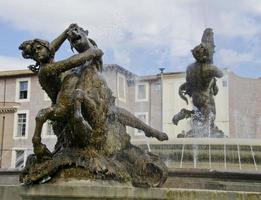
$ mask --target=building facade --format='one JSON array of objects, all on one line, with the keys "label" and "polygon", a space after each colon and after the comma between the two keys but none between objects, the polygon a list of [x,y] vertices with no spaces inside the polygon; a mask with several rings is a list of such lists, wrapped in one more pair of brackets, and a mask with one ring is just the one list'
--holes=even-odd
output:
[{"label": "building facade", "polygon": [[[108,85],[111,89],[113,94],[116,98],[116,105],[124,108],[132,113],[143,121],[151,126],[156,129],[160,130],[162,129],[161,104],[161,80],[160,75],[142,76],[138,76],[121,67],[117,65],[106,65],[103,74],[106,81]],[[137,140],[151,140],[144,137],[144,135],[141,131],[128,127],[127,126],[127,131],[131,136],[134,142]]]},{"label": "building facade", "polygon": [[[185,108],[189,110],[193,110],[193,105],[190,98],[188,97],[189,102],[188,106],[186,103],[178,94],[180,85],[186,81],[184,72],[177,72],[173,73],[163,73],[163,99],[163,131],[167,133],[170,138],[176,138],[178,134],[185,132],[191,129],[190,123],[190,119],[186,119],[179,121],[178,126],[173,125],[172,120],[173,116],[179,112],[181,108]],[[224,70],[224,76],[220,79],[217,80],[217,85],[219,89],[218,94],[214,97],[217,111],[215,123],[220,129],[224,131],[225,135],[229,137],[230,135],[229,120],[229,93],[228,78],[231,74]]]},{"label": "building facade", "polygon": [[[192,109],[192,104],[187,105],[178,95],[178,88],[185,80],[185,72],[171,73],[165,73],[147,76],[139,76],[117,65],[105,65],[102,75],[116,98],[115,102],[117,106],[123,107],[154,128],[166,132],[170,139],[175,139],[177,134],[190,129],[190,124],[189,120],[180,121],[179,126],[174,126],[171,120],[174,114],[178,113],[181,108]],[[32,144],[31,140],[35,126],[35,117],[41,108],[49,107],[52,103],[39,84],[37,76],[28,70],[11,71],[0,72],[0,156],[0,168],[19,168],[23,167],[27,156],[32,153]],[[260,137],[261,131],[261,79],[252,79],[239,77],[230,72],[225,71],[225,76],[217,82],[219,89],[219,93],[215,98],[217,114],[216,119],[216,123],[221,130],[229,137],[247,137],[256,138]],[[44,126],[42,132],[43,143],[47,144],[48,148],[52,150],[56,142],[56,137],[53,133],[50,122],[48,120]],[[146,138],[142,132],[133,128],[127,127],[127,131],[130,135],[133,142],[144,142],[157,141],[152,138]]]}]

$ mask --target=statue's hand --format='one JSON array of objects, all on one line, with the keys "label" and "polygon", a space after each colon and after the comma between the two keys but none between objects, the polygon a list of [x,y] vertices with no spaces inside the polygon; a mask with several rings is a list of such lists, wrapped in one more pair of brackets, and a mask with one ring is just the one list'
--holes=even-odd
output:
[{"label": "statue's hand", "polygon": [[103,55],[103,51],[101,49],[95,48],[92,48],[88,49],[92,52],[90,52],[92,57],[94,58],[95,57],[102,57]]},{"label": "statue's hand", "polygon": [[95,56],[98,57],[102,57],[104,53],[103,52],[102,50],[97,48],[96,50],[95,48]]},{"label": "statue's hand", "polygon": [[37,73],[38,73],[39,69],[39,66],[33,65],[29,65],[28,67],[32,72]]},{"label": "statue's hand", "polygon": [[72,29],[77,28],[79,26],[75,23],[72,23],[72,25],[71,23],[67,29],[68,31]]}]

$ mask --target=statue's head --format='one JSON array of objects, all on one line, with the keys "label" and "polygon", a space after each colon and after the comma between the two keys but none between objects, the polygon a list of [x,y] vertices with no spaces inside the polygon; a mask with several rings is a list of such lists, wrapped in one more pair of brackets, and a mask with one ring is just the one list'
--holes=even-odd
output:
[{"label": "statue's head", "polygon": [[70,42],[72,48],[75,48],[78,52],[82,52],[90,48],[91,44],[93,46],[97,46],[95,42],[87,37],[88,35],[88,30],[84,30],[84,29],[75,24],[74,25],[74,26],[69,29],[67,33],[67,37],[69,42]]},{"label": "statue's head", "polygon": [[210,61],[210,53],[208,48],[206,44],[202,43],[198,45],[193,49],[191,50],[193,57],[199,62],[201,62],[206,63]]},{"label": "statue's head", "polygon": [[[87,37],[88,35],[88,31],[80,27],[76,24],[73,24],[72,27],[70,27],[67,33],[67,38],[70,43],[72,50],[74,48],[80,53],[85,51],[92,47],[97,47],[97,45],[94,40],[91,39]],[[99,71],[102,71],[102,66],[103,66],[101,57],[100,59],[94,61],[95,64],[96,62],[96,66]]]},{"label": "statue's head", "polygon": [[22,43],[19,47],[20,50],[22,50],[22,56],[27,59],[30,59],[28,58],[35,60],[37,63],[42,64],[49,62],[54,56],[54,52],[50,47],[49,42],[44,40],[39,39],[35,39],[33,40],[29,40]]}]

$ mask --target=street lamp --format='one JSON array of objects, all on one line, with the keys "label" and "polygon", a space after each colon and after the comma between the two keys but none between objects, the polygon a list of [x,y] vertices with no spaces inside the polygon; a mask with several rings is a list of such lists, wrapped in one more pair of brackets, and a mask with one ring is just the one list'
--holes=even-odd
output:
[{"label": "street lamp", "polygon": [[163,131],[163,73],[165,69],[166,68],[161,67],[163,68],[159,68],[160,72],[161,80],[161,131]]}]

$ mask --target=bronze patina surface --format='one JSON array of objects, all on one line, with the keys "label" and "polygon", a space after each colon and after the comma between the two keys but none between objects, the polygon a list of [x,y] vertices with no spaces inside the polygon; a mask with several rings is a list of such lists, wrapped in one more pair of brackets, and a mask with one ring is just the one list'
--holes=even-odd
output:
[{"label": "bronze patina surface", "polygon": [[172,121],[177,126],[179,121],[185,118],[192,118],[192,122],[193,126],[191,130],[186,133],[180,134],[179,133],[178,137],[224,137],[224,133],[215,125],[214,120],[215,122],[216,111],[214,97],[218,92],[218,88],[216,83],[217,79],[223,77],[223,73],[218,67],[213,64],[213,57],[215,45],[214,42],[214,34],[211,28],[207,28],[204,32],[202,38],[201,43],[192,50],[192,54],[196,61],[188,66],[186,72],[186,82],[182,84],[179,88],[179,94],[182,99],[188,104],[188,100],[186,96],[187,95],[192,98],[192,102],[195,109],[191,110],[188,110],[184,108],[177,114],[173,117]]},{"label": "bronze patina surface", "polygon": [[[30,67],[31,70],[38,74],[39,82],[52,101],[52,106],[39,111],[36,118],[36,126],[32,141],[34,149],[34,153],[28,157],[25,168],[20,177],[20,181],[26,184],[44,182],[50,179],[54,180],[61,175],[69,177],[76,177],[82,179],[99,179],[125,181],[131,181],[134,186],[141,186],[146,187],[163,185],[167,177],[167,168],[157,155],[145,151],[135,146],[130,143],[130,138],[126,131],[126,125],[142,130],[147,137],[154,137],[161,141],[169,139],[167,135],[150,127],[126,110],[115,105],[115,98],[100,73],[102,70],[102,57],[103,53],[92,39],[88,38],[88,32],[76,24],[72,24],[57,38],[50,43],[39,39],[29,40],[22,43],[19,48],[22,52],[23,58],[36,60],[36,64]],[[51,120],[54,131],[58,139],[54,152],[50,152],[45,145],[41,143],[41,134],[42,126],[47,120]],[[55,53],[67,38],[70,43],[72,48],[76,49],[79,53],[65,60],[54,62]]]}]

